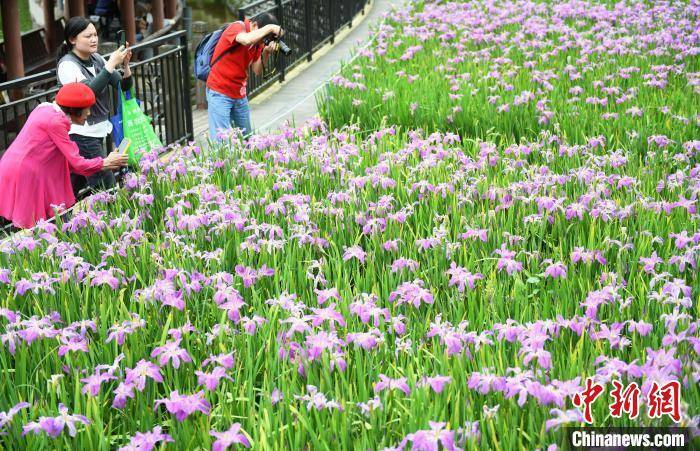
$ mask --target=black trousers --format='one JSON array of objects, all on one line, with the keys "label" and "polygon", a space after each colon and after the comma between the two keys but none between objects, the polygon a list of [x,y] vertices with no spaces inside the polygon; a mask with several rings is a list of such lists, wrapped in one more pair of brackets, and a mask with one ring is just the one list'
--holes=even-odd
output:
[{"label": "black trousers", "polygon": [[[74,194],[77,199],[79,192],[86,188],[94,192],[109,189],[115,186],[116,182],[114,174],[111,170],[108,170],[99,172],[87,177],[71,173],[71,182]],[[107,156],[104,144],[104,138],[98,138],[79,135],[71,133],[70,137],[78,146],[80,155],[84,158],[88,159]]]},{"label": "black trousers", "polygon": [[21,230],[13,225],[11,221],[1,216],[0,217],[0,239],[2,239],[20,230]]}]

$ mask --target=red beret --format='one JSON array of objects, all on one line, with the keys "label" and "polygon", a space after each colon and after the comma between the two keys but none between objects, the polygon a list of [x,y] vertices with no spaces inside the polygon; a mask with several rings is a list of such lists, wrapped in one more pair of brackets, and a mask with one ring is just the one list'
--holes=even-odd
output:
[{"label": "red beret", "polygon": [[58,91],[55,100],[58,105],[71,108],[87,108],[92,106],[96,100],[92,89],[85,84],[78,82],[64,84]]}]

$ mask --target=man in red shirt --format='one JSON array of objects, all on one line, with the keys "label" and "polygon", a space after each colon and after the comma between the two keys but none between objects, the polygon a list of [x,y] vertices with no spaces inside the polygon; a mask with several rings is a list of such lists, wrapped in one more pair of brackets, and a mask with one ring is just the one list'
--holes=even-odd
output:
[{"label": "man in red shirt", "polygon": [[268,13],[263,13],[250,20],[240,21],[230,24],[222,34],[214,50],[212,57],[213,65],[207,80],[207,91],[209,133],[211,140],[217,140],[219,131],[235,127],[242,129],[245,136],[252,132],[246,87],[249,66],[257,76],[262,74],[263,67],[271,53],[277,50],[278,43],[274,41],[265,46],[261,41],[268,35],[282,36],[282,31],[274,16]]}]

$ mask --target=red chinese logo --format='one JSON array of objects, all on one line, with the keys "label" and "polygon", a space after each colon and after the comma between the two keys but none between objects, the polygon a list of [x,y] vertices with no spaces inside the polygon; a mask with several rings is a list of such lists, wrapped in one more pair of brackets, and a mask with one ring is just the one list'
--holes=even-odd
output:
[{"label": "red chinese logo", "polygon": [[[667,414],[675,423],[680,423],[680,382],[672,381],[660,386],[657,382],[653,382],[646,400],[649,418],[660,418]],[[639,385],[633,382],[626,386],[619,381],[612,381],[613,389],[610,393],[612,401],[609,405],[610,416],[614,418],[621,418],[623,413],[627,414],[630,420],[639,417],[641,390]],[[587,378],[585,389],[581,392],[574,395],[572,399],[575,407],[583,408],[584,421],[589,424],[593,424],[593,418],[591,410],[591,406],[604,390],[603,384],[596,384],[592,378]]]},{"label": "red chinese logo", "polygon": [[584,406],[584,418],[587,423],[591,424],[593,423],[593,419],[591,411],[591,405],[600,395],[603,391],[603,385],[594,383],[592,378],[588,377],[586,381],[586,388],[583,392],[575,394],[573,398],[573,402],[574,406],[579,407]]},{"label": "red chinese logo", "polygon": [[658,386],[657,382],[653,382],[647,398],[648,414],[650,418],[659,418],[666,414],[676,423],[680,423],[680,383],[677,381],[671,381],[660,387]]},{"label": "red chinese logo", "polygon": [[630,419],[635,419],[639,414],[639,399],[641,392],[641,390],[637,384],[633,382],[625,388],[621,382],[616,380],[612,382],[614,387],[614,388],[610,394],[614,401],[609,406],[611,416],[615,418],[620,418],[623,412],[627,414]]}]

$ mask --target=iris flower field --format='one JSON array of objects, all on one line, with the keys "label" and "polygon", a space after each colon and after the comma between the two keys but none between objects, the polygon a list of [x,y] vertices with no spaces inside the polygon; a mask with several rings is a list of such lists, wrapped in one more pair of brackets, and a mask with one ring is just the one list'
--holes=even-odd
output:
[{"label": "iris flower field", "polygon": [[[606,388],[590,409],[594,426],[683,426],[696,436],[700,419],[699,259],[700,255],[700,47],[699,2],[481,0],[465,2],[405,2],[375,26],[373,41],[332,80],[319,103],[322,117],[243,140],[236,130],[221,131],[221,144],[177,146],[166,163],[150,152],[117,192],[97,194],[64,221],[45,222],[0,244],[0,449],[252,449],[557,450],[563,443],[563,427],[584,425],[584,408],[573,404],[589,378]],[[637,418],[611,415],[609,394],[615,382],[639,385],[641,402]],[[655,386],[680,382],[679,415],[651,415],[646,401]]]}]

